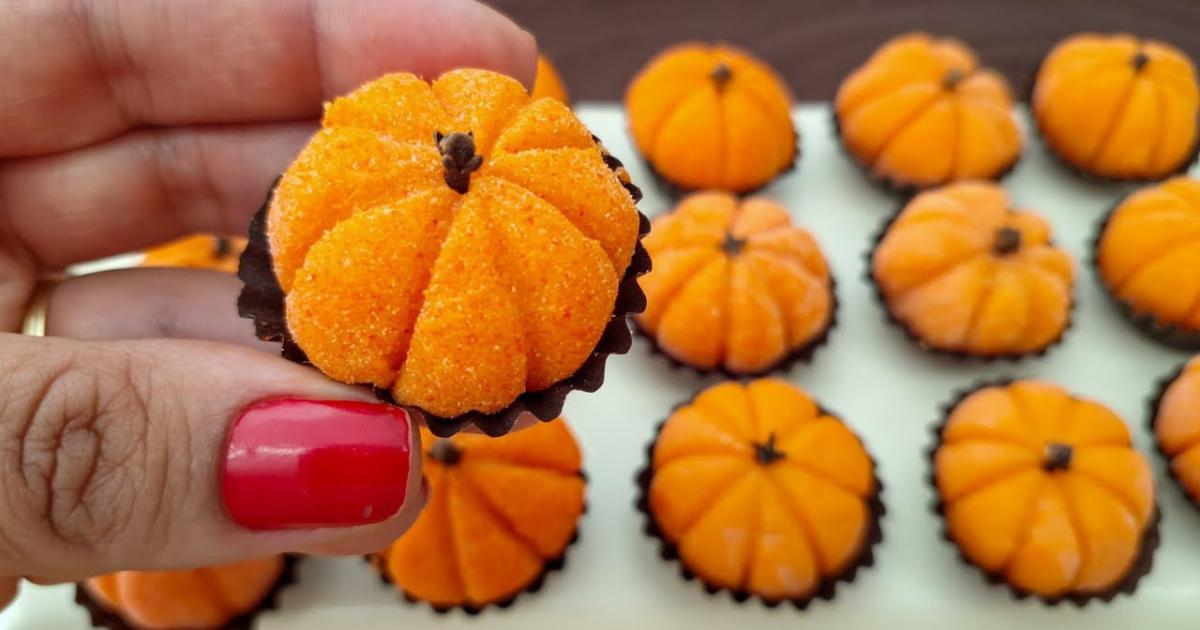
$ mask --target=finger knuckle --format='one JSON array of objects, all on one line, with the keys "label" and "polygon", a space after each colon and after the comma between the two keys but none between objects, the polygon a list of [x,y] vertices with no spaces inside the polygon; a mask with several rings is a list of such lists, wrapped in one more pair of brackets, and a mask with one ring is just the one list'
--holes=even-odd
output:
[{"label": "finger knuckle", "polygon": [[21,371],[20,382],[5,395],[3,425],[16,434],[5,440],[10,452],[0,459],[9,470],[4,471],[4,487],[9,517],[26,520],[15,530],[47,537],[46,543],[95,546],[135,532],[128,531],[140,495],[146,491],[132,472],[142,466],[146,453],[146,435],[149,412],[138,383],[140,377],[129,357],[107,352],[102,359],[85,352],[66,352],[41,360]]}]

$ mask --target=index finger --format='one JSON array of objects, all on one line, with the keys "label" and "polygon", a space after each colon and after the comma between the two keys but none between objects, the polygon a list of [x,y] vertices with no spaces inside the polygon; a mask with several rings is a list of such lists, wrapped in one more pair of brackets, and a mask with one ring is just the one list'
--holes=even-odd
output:
[{"label": "index finger", "polygon": [[532,85],[536,62],[534,38],[496,11],[473,0],[407,0],[387,3],[374,0],[245,0],[218,2],[207,0],[43,0],[31,3],[0,0],[0,58],[17,60],[0,79],[0,156],[17,157],[57,152],[96,143],[137,127],[296,120],[316,117],[323,101],[387,72],[408,71],[430,78],[455,67],[477,67],[503,72]]}]

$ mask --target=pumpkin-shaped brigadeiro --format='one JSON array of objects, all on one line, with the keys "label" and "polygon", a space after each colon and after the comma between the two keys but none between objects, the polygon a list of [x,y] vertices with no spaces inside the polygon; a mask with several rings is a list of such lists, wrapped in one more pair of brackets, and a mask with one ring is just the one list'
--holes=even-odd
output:
[{"label": "pumpkin-shaped brigadeiro", "polygon": [[205,234],[195,234],[147,250],[140,265],[147,267],[170,267],[211,269],[232,272],[237,271],[238,261],[246,243],[245,238],[231,238]]},{"label": "pumpkin-shaped brigadeiro", "polygon": [[1020,132],[1013,112],[1014,100],[1006,80],[995,71],[981,67],[974,53],[960,41],[917,33],[895,37],[875,52],[868,61],[844,80],[836,95],[835,112],[840,137],[849,154],[875,177],[899,188],[924,188],[962,179],[994,179],[1006,173],[1018,159],[1021,149]]},{"label": "pumpkin-shaped brigadeiro", "polygon": [[797,134],[790,114],[791,98],[783,81],[765,63],[742,50],[729,46],[692,43],[675,46],[659,54],[635,77],[626,94],[627,115],[636,146],[655,173],[670,186],[678,190],[717,189],[740,193],[760,188],[793,165],[797,155]]},{"label": "pumpkin-shaped brigadeiro", "polygon": [[[326,106],[321,128],[281,178],[265,211],[266,238],[240,271],[248,286],[240,303],[243,313],[258,320],[260,335],[285,341],[286,356],[303,358],[337,381],[376,386],[400,404],[422,408],[435,432],[449,433],[472,421],[493,435],[505,432],[524,409],[547,421],[557,415],[567,390],[599,387],[607,354],[627,351],[629,338],[625,315],[642,307],[636,276],[650,265],[639,243],[643,220],[634,206],[637,194],[620,165],[560,101],[532,98],[521,84],[508,77],[484,70],[457,70],[428,83],[410,74],[387,75]],[[271,262],[267,274],[251,263]]]},{"label": "pumpkin-shaped brigadeiro", "polygon": [[977,357],[1016,357],[1042,351],[1059,339],[1068,326],[1072,302],[1073,268],[1069,255],[1051,243],[1051,228],[1041,217],[1029,211],[1009,209],[1009,201],[1001,188],[991,184],[966,182],[919,194],[891,221],[871,255],[871,276],[891,318],[923,346],[934,351]]},{"label": "pumpkin-shaped brigadeiro", "polygon": [[647,308],[635,321],[669,357],[702,370],[720,368],[735,374],[764,373],[794,358],[807,355],[825,336],[834,321],[835,304],[833,281],[819,246],[808,232],[792,225],[786,208],[764,198],[752,198],[741,201],[728,193],[706,192],[687,196],[674,211],[655,220],[644,244],[655,261],[653,270],[639,280],[647,298]]},{"label": "pumpkin-shaped brigadeiro", "polygon": [[531,93],[532,99],[551,98],[569,105],[569,98],[561,76],[551,61],[543,55],[538,55],[536,77]]},{"label": "pumpkin-shaped brigadeiro", "polygon": [[1141,329],[1164,342],[1182,348],[1200,348],[1200,179],[1176,178],[1162,184],[1136,192],[1117,205],[1106,219],[1096,244],[1095,263],[1104,287]]},{"label": "pumpkin-shaped brigadeiro", "polygon": [[1050,150],[1070,167],[1101,178],[1121,180],[1158,180],[1185,169],[1195,156],[1200,99],[1194,65],[1182,51],[1166,43],[1124,35],[1079,34],[1060,42],[1041,63],[1031,99],[1034,118]]},{"label": "pumpkin-shaped brigadeiro", "polygon": [[954,405],[938,434],[933,456],[935,485],[948,536],[967,559],[992,578],[1008,583],[1018,594],[1034,594],[1050,601],[1068,598],[1080,603],[1095,597],[1110,599],[1119,592],[1132,592],[1134,584],[1149,568],[1150,555],[1157,542],[1157,515],[1152,471],[1144,457],[1132,447],[1129,430],[1119,417],[1099,403],[1075,397],[1054,384],[1031,380],[977,388]]},{"label": "pumpkin-shaped brigadeiro", "polygon": [[1183,488],[1193,502],[1200,506],[1200,355],[1188,362],[1164,387],[1154,407],[1153,429],[1159,449],[1169,462],[1171,474]]},{"label": "pumpkin-shaped brigadeiro", "polygon": [[250,628],[250,618],[266,605],[287,578],[287,562],[281,555],[267,558],[191,570],[163,571],[125,571],[88,579],[80,585],[77,600],[89,609],[94,625],[119,630],[204,630],[232,627]]},{"label": "pumpkin-shaped brigadeiro", "polygon": [[577,523],[584,509],[585,484],[578,445],[564,421],[555,420],[497,438],[461,433],[447,439],[435,439],[426,432],[422,437],[426,449],[424,467],[431,493],[429,503],[410,530],[373,560],[384,576],[412,600],[428,602],[440,611],[459,606],[473,612],[487,605],[507,603],[523,591],[537,588],[546,572],[561,565],[567,547],[574,539]]},{"label": "pumpkin-shaped brigadeiro", "polygon": [[673,412],[662,425],[649,453],[650,461],[638,479],[644,493],[638,505],[649,516],[650,532],[663,540],[665,557],[679,557],[685,576],[697,576],[708,590],[729,590],[737,597],[756,596],[770,605],[788,600],[803,608],[813,597],[833,598],[835,582],[852,580],[858,567],[872,564],[872,547],[882,539],[878,524],[883,512],[873,461],[856,435],[842,421],[820,409],[805,392],[781,380],[763,379],[747,383],[725,382],[709,388]]}]

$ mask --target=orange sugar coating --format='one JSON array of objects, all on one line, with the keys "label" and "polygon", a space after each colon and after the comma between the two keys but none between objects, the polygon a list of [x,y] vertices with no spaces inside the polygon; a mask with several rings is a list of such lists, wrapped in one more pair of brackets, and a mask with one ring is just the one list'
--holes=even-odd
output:
[{"label": "orange sugar coating", "polygon": [[910,202],[890,226],[872,255],[872,275],[890,313],[925,346],[938,350],[980,356],[1013,356],[1045,349],[1062,335],[1069,321],[1074,270],[1068,254],[1051,243],[1051,228],[1045,220],[1028,210],[1011,210],[1004,190],[992,184],[965,182],[922,193]]},{"label": "orange sugar coating", "polygon": [[796,158],[796,132],[790,115],[791,97],[783,80],[763,61],[733,46],[690,43],[670,47],[651,60],[635,77],[626,94],[626,105],[632,136],[641,154],[663,178],[685,189],[717,189],[741,192],[761,187],[790,166]]},{"label": "orange sugar coating", "polygon": [[441,441],[422,429],[425,452],[424,468],[431,488],[430,502],[411,529],[378,557],[391,582],[411,596],[440,607],[464,606],[477,608],[513,597],[533,583],[544,571],[548,561],[561,557],[572,539],[584,507],[585,484],[580,472],[581,457],[578,445],[565,422],[560,419],[496,438],[462,433]]},{"label": "orange sugar coating", "polygon": [[1155,512],[1155,492],[1152,473],[1146,459],[1132,446],[1128,429],[1120,418],[1099,403],[1073,397],[1059,386],[1039,381],[1029,380],[980,389],[956,404],[943,428],[935,455],[935,479],[950,536],[970,561],[1018,589],[1046,597],[1104,593],[1126,579],[1142,550],[1144,537]]},{"label": "orange sugar coating", "polygon": [[1031,99],[1031,107],[1038,126],[1049,148],[1069,165],[1097,176],[1118,179],[1160,179],[1178,171],[1193,159],[1197,135],[1197,118],[1200,111],[1200,94],[1194,65],[1184,52],[1165,42],[1140,39],[1132,35],[1084,33],[1065,38],[1047,55],[1038,72]]},{"label": "orange sugar coating", "polygon": [[174,267],[210,269],[231,272],[236,272],[240,255],[246,244],[246,238],[228,238],[205,234],[194,234],[148,249],[145,254],[140,266],[149,267]]},{"label": "orange sugar coating", "polygon": [[749,592],[768,601],[801,600],[811,597],[823,582],[837,578],[865,554],[874,517],[869,506],[878,490],[871,459],[858,437],[836,418],[822,412],[807,393],[779,379],[761,379],[747,383],[724,382],[709,388],[671,414],[663,425],[653,447],[648,497],[649,512],[665,540],[676,546],[682,563],[709,586]]},{"label": "orange sugar coating", "polygon": [[538,55],[535,83],[531,91],[531,97],[535,99],[550,98],[569,105],[570,101],[562,78],[554,64],[545,55]]},{"label": "orange sugar coating", "polygon": [[651,271],[639,280],[648,300],[647,309],[635,319],[665,353],[682,362],[704,369],[720,367],[734,373],[759,373],[773,368],[791,353],[816,341],[831,325],[834,307],[831,275],[818,244],[808,232],[793,225],[785,207],[761,197],[740,201],[729,193],[710,192],[693,194],[682,201],[672,213],[657,218],[644,242],[655,263]]},{"label": "orange sugar coating", "polygon": [[876,176],[901,186],[927,187],[964,179],[999,177],[1015,162],[1021,151],[1020,133],[1014,114],[1014,100],[1007,81],[997,72],[981,67],[973,51],[960,41],[948,38],[937,38],[924,33],[912,33],[896,37],[879,48],[866,63],[846,78],[840,86],[834,103],[841,139],[848,152]]},{"label": "orange sugar coating", "polygon": [[82,584],[89,596],[104,608],[119,615],[124,621],[137,630],[203,630],[221,628],[234,618],[253,610],[275,587],[283,572],[284,562],[280,555],[266,558],[192,570],[166,571],[125,571],[92,578]]},{"label": "orange sugar coating", "polygon": [[1096,257],[1101,279],[1110,293],[1138,315],[1149,315],[1160,324],[1200,333],[1200,197],[1200,180],[1179,177],[1135,193],[1119,204],[1108,220],[1097,246]]},{"label": "orange sugar coating", "polygon": [[[328,104],[321,128],[278,183],[268,215],[268,235],[276,274],[286,294],[288,330],[315,366],[337,380],[389,388],[398,403],[415,405],[438,416],[453,417],[472,411],[496,413],[523,392],[541,390],[573,374],[592,353],[612,315],[618,286],[630,262],[638,237],[639,214],[619,175],[607,166],[593,137],[564,104],[552,99],[532,100],[519,83],[503,75],[479,70],[458,70],[429,83],[405,74],[388,75]],[[458,164],[435,135],[470,134],[470,153]],[[462,182],[453,185],[451,175],[461,170]],[[477,169],[466,166],[468,156],[479,162]]]},{"label": "orange sugar coating", "polygon": [[1160,401],[1156,413],[1153,428],[1158,445],[1169,461],[1172,473],[1193,501],[1200,502],[1200,356],[1189,360],[1178,377],[1169,384]]}]

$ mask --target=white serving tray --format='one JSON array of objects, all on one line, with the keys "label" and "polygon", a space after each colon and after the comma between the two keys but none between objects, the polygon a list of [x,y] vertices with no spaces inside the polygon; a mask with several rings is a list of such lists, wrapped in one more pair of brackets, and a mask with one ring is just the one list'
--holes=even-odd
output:
[{"label": "white serving tray", "polygon": [[[1097,220],[1129,187],[1086,182],[1054,163],[1030,133],[1019,166],[1003,182],[1018,205],[1042,212],[1054,225],[1056,240],[1072,253],[1079,268],[1075,320],[1063,343],[1041,358],[1015,363],[969,363],[927,355],[887,323],[864,278],[864,251],[881,223],[900,199],[869,182],[838,148],[826,106],[810,105],[796,110],[803,145],[797,168],[763,192],[787,205],[796,221],[812,230],[823,246],[838,281],[838,325],[811,364],[794,366],[787,376],[856,428],[879,465],[887,511],[874,567],[861,570],[855,583],[840,586],[833,602],[817,601],[802,613],[787,605],[769,610],[753,600],[739,606],[726,596],[707,596],[697,583],[680,580],[677,565],[660,560],[656,542],[642,534],[643,516],[634,510],[634,476],[655,426],[673,405],[716,380],[673,367],[639,339],[628,356],[610,358],[605,385],[597,394],[573,393],[565,410],[584,448],[590,509],[582,520],[580,541],[570,549],[565,570],[551,574],[540,593],[522,595],[509,610],[490,608],[474,618],[459,612],[443,615],[403,602],[359,559],[308,559],[301,564],[298,583],[283,592],[280,609],[259,617],[262,630],[401,628],[478,629],[623,628],[692,629],[703,628],[969,628],[977,630],[1200,628],[1200,515],[1168,480],[1146,429],[1147,399],[1160,378],[1181,363],[1187,354],[1159,346],[1130,327],[1106,299],[1086,261]],[[941,539],[939,520],[930,512],[924,453],[941,406],[954,392],[978,380],[1008,375],[1045,377],[1112,407],[1132,425],[1137,445],[1150,456],[1159,486],[1163,543],[1135,595],[1079,609],[1067,604],[1051,608],[1032,600],[1016,602],[1006,589],[990,586]],[[11,609],[0,615],[0,630],[85,629],[86,615],[72,603],[72,586],[27,587]],[[631,148],[620,107],[609,104],[582,104],[579,113],[612,153],[624,160],[647,195],[640,208],[652,217],[669,208]]]}]

